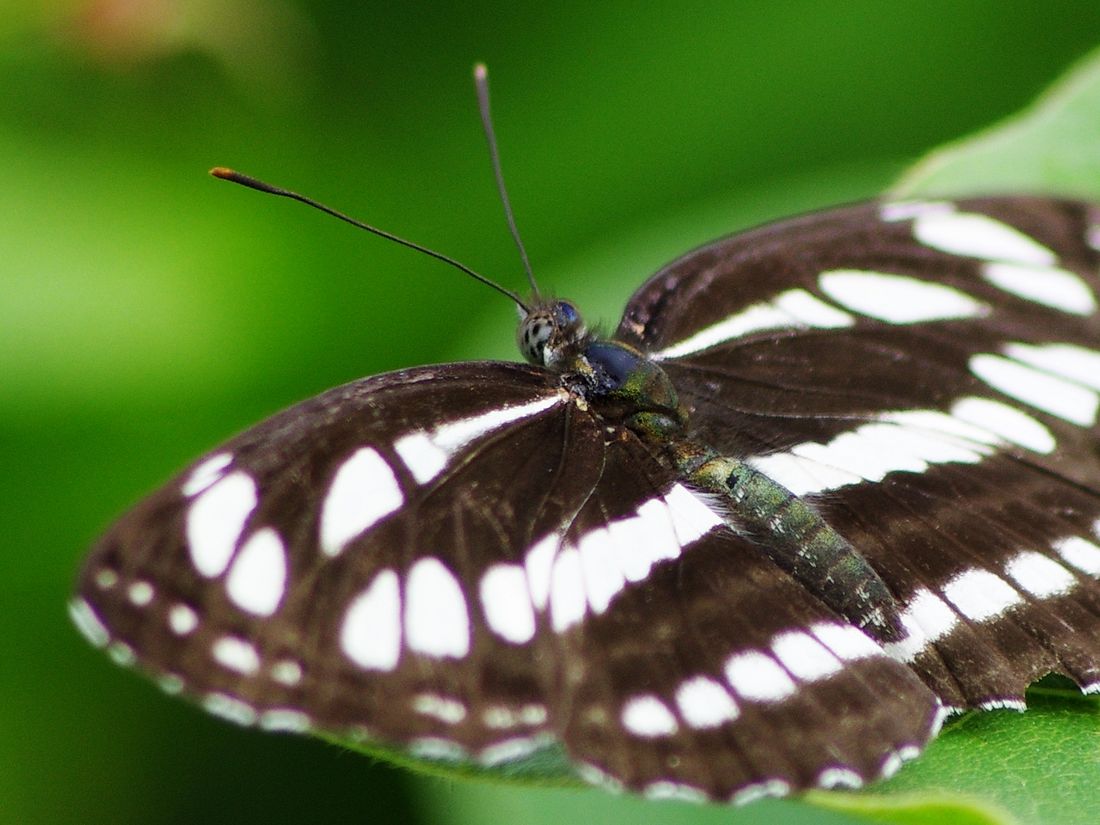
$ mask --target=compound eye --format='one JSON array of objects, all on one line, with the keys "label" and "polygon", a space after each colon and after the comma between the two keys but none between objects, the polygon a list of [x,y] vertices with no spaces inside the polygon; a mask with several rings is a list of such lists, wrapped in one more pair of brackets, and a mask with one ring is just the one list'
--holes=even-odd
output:
[{"label": "compound eye", "polygon": [[555,307],[555,315],[561,327],[566,328],[573,326],[580,321],[580,315],[576,307],[566,301],[559,301]]}]

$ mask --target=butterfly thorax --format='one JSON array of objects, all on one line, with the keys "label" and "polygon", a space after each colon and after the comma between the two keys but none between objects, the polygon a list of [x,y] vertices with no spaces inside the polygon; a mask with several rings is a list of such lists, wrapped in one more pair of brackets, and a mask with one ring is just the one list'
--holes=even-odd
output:
[{"label": "butterfly thorax", "polygon": [[602,417],[610,422],[622,424],[644,438],[664,441],[684,431],[687,421],[686,409],[681,405],[672,382],[660,366],[637,349],[621,342],[600,339],[588,329],[574,305],[567,301],[553,300],[538,304],[524,316],[517,333],[517,340],[522,353],[529,362],[561,374],[564,385],[582,398]]}]

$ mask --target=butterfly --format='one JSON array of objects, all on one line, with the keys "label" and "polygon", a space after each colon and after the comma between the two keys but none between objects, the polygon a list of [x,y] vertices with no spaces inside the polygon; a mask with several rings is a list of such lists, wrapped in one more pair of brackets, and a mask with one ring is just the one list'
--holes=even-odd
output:
[{"label": "butterfly", "polygon": [[[517,775],[559,769],[592,783],[662,797],[742,802],[815,788],[856,787],[890,775],[934,738],[947,715],[973,708],[1023,708],[1025,687],[1049,671],[1065,674],[1086,692],[1100,692],[1100,207],[1079,201],[1006,196],[951,200],[874,201],[783,221],[704,245],[658,271],[630,298],[614,335],[599,338],[569,301],[509,294],[522,310],[517,340],[526,363],[472,362],[419,367],[361,379],[293,406],[199,458],[118,521],[94,547],[81,573],[70,615],[91,642],[222,717],[266,729],[320,733],[434,763]],[[481,69],[482,111],[506,209]],[[314,203],[224,169],[218,176]]]}]

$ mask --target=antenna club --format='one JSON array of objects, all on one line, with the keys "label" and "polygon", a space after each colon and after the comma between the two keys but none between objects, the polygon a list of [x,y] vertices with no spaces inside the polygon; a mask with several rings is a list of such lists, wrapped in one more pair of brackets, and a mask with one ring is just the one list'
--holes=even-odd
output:
[{"label": "antenna club", "polygon": [[473,74],[476,81],[483,82],[487,79],[488,71],[486,64],[482,62],[477,62],[473,68]]},{"label": "antenna club", "polygon": [[308,200],[296,194],[226,167],[215,167],[210,170],[210,174],[219,179],[225,180],[266,193],[287,197],[297,200],[308,202]]}]

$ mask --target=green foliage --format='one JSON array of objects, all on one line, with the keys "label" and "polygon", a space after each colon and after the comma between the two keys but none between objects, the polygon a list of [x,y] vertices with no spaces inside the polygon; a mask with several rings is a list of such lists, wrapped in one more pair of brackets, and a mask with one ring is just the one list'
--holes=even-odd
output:
[{"label": "green foliage", "polygon": [[1100,198],[1100,95],[1100,50],[1082,61],[1027,108],[990,128],[944,146],[930,153],[901,178],[891,191],[897,196],[983,194],[1010,192],[1054,193],[1094,199]]},{"label": "green foliage", "polygon": [[[892,823],[963,823],[985,811],[991,822],[1019,822],[1052,825],[1093,822],[1100,803],[1100,700],[1083,696],[1074,688],[1051,678],[1028,691],[1028,712],[1002,711],[969,714],[951,724],[921,757],[888,782],[873,789],[878,799],[870,800],[870,794],[852,802],[852,811],[873,813]],[[908,805],[905,818],[892,816],[895,794]],[[923,820],[914,814],[924,808],[931,809]],[[962,798],[952,806],[948,794],[958,794]],[[1012,813],[995,819],[994,810]],[[830,806],[842,810],[847,799]]]}]

